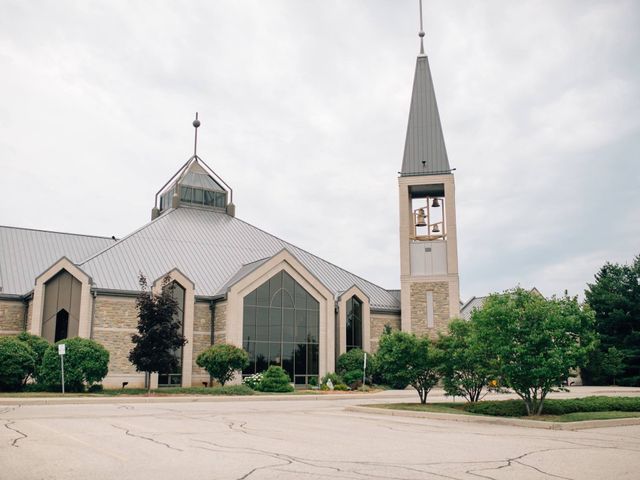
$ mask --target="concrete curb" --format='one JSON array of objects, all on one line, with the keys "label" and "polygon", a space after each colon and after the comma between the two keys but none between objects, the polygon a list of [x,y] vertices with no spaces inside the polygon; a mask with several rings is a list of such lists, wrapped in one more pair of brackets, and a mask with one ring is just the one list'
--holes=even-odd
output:
[{"label": "concrete curb", "polygon": [[198,403],[266,401],[305,401],[359,399],[366,399],[403,398],[395,394],[386,392],[347,394],[333,394],[329,393],[321,394],[295,395],[248,395],[244,396],[222,395],[172,395],[152,397],[141,396],[87,397],[10,397],[0,398],[0,406],[60,405],[85,405],[118,404],[171,403]]},{"label": "concrete curb", "polygon": [[493,417],[474,415],[455,414],[431,412],[420,412],[405,410],[397,410],[391,409],[360,406],[346,406],[345,410],[354,412],[393,416],[421,418],[462,422],[513,426],[553,430],[566,430],[571,431],[595,428],[611,427],[635,425],[640,425],[640,417],[600,420],[592,420],[576,422],[552,422],[532,420],[526,420],[515,418]]}]

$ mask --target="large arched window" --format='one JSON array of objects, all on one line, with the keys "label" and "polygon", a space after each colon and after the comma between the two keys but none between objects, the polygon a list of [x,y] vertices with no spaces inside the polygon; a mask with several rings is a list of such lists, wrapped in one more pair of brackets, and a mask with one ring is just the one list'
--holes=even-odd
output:
[{"label": "large arched window", "polygon": [[[158,377],[158,387],[170,387],[181,386],[182,382],[183,348],[182,346],[173,352],[178,361],[176,368],[169,372],[159,372]],[[178,283],[174,281],[167,286],[173,298],[177,302],[177,307],[173,321],[180,324],[180,334],[184,336],[184,317],[185,295],[185,289]]]},{"label": "large arched window", "polygon": [[358,348],[362,349],[362,302],[357,297],[353,296],[346,302],[346,350],[348,351],[354,348]]},{"label": "large arched window", "polygon": [[250,364],[243,372],[245,376],[264,371],[271,365],[281,366],[295,383],[301,385],[308,384],[310,377],[317,377],[319,356],[319,303],[309,293],[286,272],[282,271],[244,297],[243,326],[243,346],[249,354]]}]

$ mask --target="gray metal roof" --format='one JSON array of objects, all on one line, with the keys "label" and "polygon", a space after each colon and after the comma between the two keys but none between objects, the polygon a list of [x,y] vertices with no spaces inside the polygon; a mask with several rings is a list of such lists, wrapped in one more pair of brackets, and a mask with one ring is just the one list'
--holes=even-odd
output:
[{"label": "gray metal roof", "polygon": [[0,226],[0,293],[4,294],[23,295],[31,291],[35,284],[35,279],[55,262],[65,256],[75,263],[79,262],[115,243],[112,238],[72,234],[12,227]]},{"label": "gray metal roof", "polygon": [[338,292],[346,290],[355,284],[369,296],[373,309],[398,311],[400,307],[399,302],[394,295],[382,288],[259,229],[239,219],[220,212],[190,207],[182,207],[170,210],[132,234],[124,238],[106,250],[80,264],[81,268],[92,277],[97,287],[106,289],[139,291],[137,280],[139,271],[152,280],[157,278],[176,267],[196,284],[196,295],[213,296],[240,275],[245,276],[248,268],[258,268],[248,264],[269,258],[286,248],[336,296]]},{"label": "gray metal roof", "polygon": [[460,310],[460,317],[466,320],[471,320],[471,314],[474,309],[480,309],[482,308],[487,297],[473,297],[469,300],[468,300]]},{"label": "gray metal roof", "polygon": [[225,191],[212,177],[205,173],[201,173],[192,171],[187,171],[183,178],[179,181],[180,185],[191,187],[200,188],[208,190]]},{"label": "gray metal roof", "polygon": [[438,174],[451,172],[446,149],[428,59],[427,55],[420,55],[417,60],[413,88],[407,132],[402,168],[400,172],[402,176]]}]

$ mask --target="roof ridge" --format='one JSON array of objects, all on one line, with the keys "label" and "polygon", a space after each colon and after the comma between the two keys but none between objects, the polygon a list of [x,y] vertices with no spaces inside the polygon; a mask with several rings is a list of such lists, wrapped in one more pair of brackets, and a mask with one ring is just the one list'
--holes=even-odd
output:
[{"label": "roof ridge", "polygon": [[25,227],[17,227],[5,225],[0,225],[0,228],[4,228],[11,229],[32,231],[36,232],[51,233],[65,235],[79,236],[104,239],[111,240],[114,238],[113,237],[85,234],[80,234],[76,233],[55,231],[53,230],[37,229]]},{"label": "roof ridge", "polygon": [[85,264],[125,241],[148,227],[155,222],[162,218],[165,218],[176,210],[175,208],[170,208],[159,216],[140,227],[129,234],[100,251],[95,253],[77,264],[79,266]]},{"label": "roof ridge", "polygon": [[[334,267],[355,277],[388,293],[387,289],[366,279],[327,260],[321,257],[293,244],[286,241],[279,237],[249,223],[237,217],[232,217],[237,220],[266,234],[279,240],[285,244],[299,250],[312,256]],[[392,296],[394,295],[388,294]]]}]

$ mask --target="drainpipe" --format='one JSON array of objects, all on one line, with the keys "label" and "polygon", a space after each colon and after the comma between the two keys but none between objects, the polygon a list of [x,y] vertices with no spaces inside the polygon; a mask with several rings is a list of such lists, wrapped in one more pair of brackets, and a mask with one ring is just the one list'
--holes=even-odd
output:
[{"label": "drainpipe", "polygon": [[[210,303],[211,319],[211,332],[210,341],[211,345],[214,345],[215,337],[214,331],[215,327],[215,308],[216,303],[212,300]],[[209,376],[209,385],[211,386],[213,381],[213,377]]]},{"label": "drainpipe", "polygon": [[92,308],[90,320],[90,339],[93,339],[94,335],[93,334],[94,323],[95,311],[95,307],[97,295],[97,293],[96,289],[92,289],[91,291],[91,295],[93,299],[92,306]]}]

